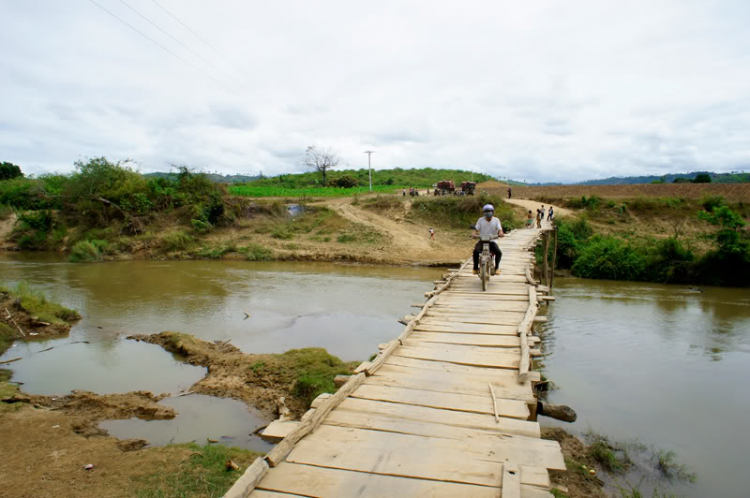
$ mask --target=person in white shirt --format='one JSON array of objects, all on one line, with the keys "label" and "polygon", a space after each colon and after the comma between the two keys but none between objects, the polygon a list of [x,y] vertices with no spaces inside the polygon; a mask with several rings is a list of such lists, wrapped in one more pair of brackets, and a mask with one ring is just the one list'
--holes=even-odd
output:
[{"label": "person in white shirt", "polygon": [[[477,221],[474,232],[473,237],[477,238],[481,235],[488,235],[493,239],[504,236],[500,220],[494,216],[494,207],[490,204],[483,206],[483,212],[484,216]],[[498,270],[502,256],[502,252],[496,242],[493,240],[489,242],[489,248],[491,253],[495,255],[495,273]],[[479,256],[483,248],[483,243],[480,239],[475,246],[473,254],[473,273],[478,275],[479,265]]]}]

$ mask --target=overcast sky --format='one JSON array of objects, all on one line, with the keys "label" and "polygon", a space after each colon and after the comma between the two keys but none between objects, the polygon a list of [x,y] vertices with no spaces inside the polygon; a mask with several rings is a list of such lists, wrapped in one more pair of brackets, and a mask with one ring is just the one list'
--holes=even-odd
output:
[{"label": "overcast sky", "polygon": [[[172,162],[218,172],[270,175],[301,170],[300,159],[309,144],[333,148],[350,167],[367,167],[365,150],[374,150],[373,167],[458,167],[520,180],[568,182],[600,177],[689,171],[750,169],[750,1],[687,0],[430,1],[50,0],[0,0],[0,159],[19,164],[26,173],[72,170],[74,161],[94,156],[136,160],[144,172],[168,170]],[[170,51],[172,55],[98,7],[94,1]]]}]

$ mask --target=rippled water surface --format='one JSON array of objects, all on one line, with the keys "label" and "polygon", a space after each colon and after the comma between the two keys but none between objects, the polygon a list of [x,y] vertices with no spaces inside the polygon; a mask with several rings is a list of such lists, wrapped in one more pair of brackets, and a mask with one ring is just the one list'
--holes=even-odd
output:
[{"label": "rippled water surface", "polygon": [[[560,388],[550,394],[550,402],[568,404],[578,412],[578,420],[573,426],[581,431],[591,428],[619,440],[638,438],[647,445],[675,451],[679,459],[698,473],[697,486],[677,488],[680,494],[693,497],[750,497],[745,479],[750,468],[750,402],[746,381],[750,376],[750,290],[706,287],[702,292],[685,287],[636,283],[564,279],[556,279],[554,293],[558,301],[549,307],[544,343],[546,373]],[[642,491],[651,490],[654,486],[643,484]]]}]

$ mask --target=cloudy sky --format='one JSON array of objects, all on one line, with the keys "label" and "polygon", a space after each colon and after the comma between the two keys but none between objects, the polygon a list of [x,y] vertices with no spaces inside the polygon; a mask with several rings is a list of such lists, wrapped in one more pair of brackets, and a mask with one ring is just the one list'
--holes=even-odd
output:
[{"label": "cloudy sky", "polygon": [[20,164],[26,173],[72,170],[74,160],[95,156],[136,160],[143,171],[166,171],[173,162],[224,173],[273,174],[298,171],[305,148],[312,144],[335,149],[347,166],[366,167],[365,150],[374,150],[373,167],[459,167],[527,181],[576,181],[590,178],[712,169],[719,172],[750,168],[750,3],[746,0],[653,0],[413,1],[67,0],[0,0],[0,159]]}]

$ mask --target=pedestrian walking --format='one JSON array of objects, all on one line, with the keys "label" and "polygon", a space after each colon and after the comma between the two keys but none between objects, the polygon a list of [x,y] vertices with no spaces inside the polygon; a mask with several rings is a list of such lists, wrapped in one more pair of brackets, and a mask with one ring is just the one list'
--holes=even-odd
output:
[{"label": "pedestrian walking", "polygon": [[508,192],[508,199],[511,199],[512,195],[512,190],[510,186],[509,186],[507,190]]},{"label": "pedestrian walking", "polygon": [[542,211],[539,209],[538,208],[536,218],[537,228],[541,229],[541,221],[543,217],[542,215]]},{"label": "pedestrian walking", "polygon": [[406,190],[404,187],[403,192],[402,194],[404,198],[406,195]]},{"label": "pedestrian walking", "polygon": [[548,215],[547,220],[550,221],[553,219],[553,208],[551,205],[548,211]]},{"label": "pedestrian walking", "polygon": [[435,236],[433,228],[430,228],[429,230],[430,236],[430,240],[435,240]]}]

